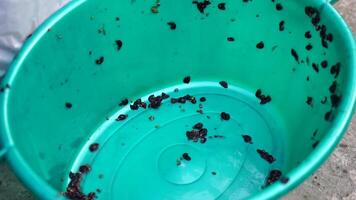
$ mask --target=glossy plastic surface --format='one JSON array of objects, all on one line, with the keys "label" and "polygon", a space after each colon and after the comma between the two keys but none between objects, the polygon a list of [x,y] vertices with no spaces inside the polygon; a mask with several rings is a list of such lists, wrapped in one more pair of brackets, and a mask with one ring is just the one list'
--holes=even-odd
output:
[{"label": "glossy plastic surface", "polygon": [[[310,0],[282,2],[283,8],[278,11],[275,3],[268,1],[225,1],[225,11],[214,1],[201,13],[191,1],[163,1],[158,7],[156,1],[137,1],[92,0],[72,2],[46,22],[28,41],[1,83],[4,90],[1,94],[1,144],[12,167],[25,184],[41,199],[64,198],[58,193],[64,191],[69,180],[68,171],[77,171],[80,165],[89,164],[92,168],[81,183],[85,194],[100,188],[99,199],[237,199],[251,198],[262,199],[277,198],[294,188],[319,167],[342,137],[352,114],[355,101],[355,47],[350,31],[332,7],[324,1]],[[167,98],[159,109],[141,109],[134,111],[117,105],[124,97],[132,101],[141,98],[146,102],[149,95],[163,92],[175,98],[189,94],[196,97],[198,103],[172,104]],[[315,6],[321,13],[321,22],[334,37],[327,48],[322,47],[319,34],[303,11],[306,5]],[[207,140],[204,144],[187,140],[186,134],[196,122],[202,122],[208,130]],[[289,180],[287,184],[277,183],[263,189],[268,174],[271,169],[280,169]],[[335,80],[337,85],[335,94],[342,97],[337,107],[332,107],[330,96],[330,87]],[[258,156],[257,149],[263,149],[275,157],[276,161],[270,164]],[[259,89],[273,99],[262,106],[254,93]],[[341,67],[338,77],[330,73],[332,66],[340,61]],[[89,146],[96,142],[100,144],[99,150],[95,152],[88,151]],[[228,112],[231,117],[229,121],[221,120],[220,112]],[[119,122],[115,120],[119,114],[128,114],[128,119]],[[252,137],[253,144],[245,143],[242,136],[246,134]],[[191,84],[182,84],[182,78],[191,75]],[[220,80],[226,80],[230,86],[226,89],[219,85]],[[299,65],[290,53],[294,48],[298,55]],[[181,159],[182,153],[189,153],[191,161]],[[331,120],[325,120],[325,114],[332,109]],[[284,30],[278,30],[282,19],[285,23]],[[262,40],[265,46],[261,49],[255,48]],[[312,38],[308,39],[303,35],[310,30]],[[167,22],[174,22],[176,27],[173,31]],[[324,69],[320,63],[328,60],[328,66]],[[304,47],[310,43],[314,47],[309,51]],[[318,72],[312,67],[313,63],[318,64]],[[199,102],[200,97],[206,97],[206,102]],[[312,103],[307,104],[308,97],[312,97]],[[119,49],[117,40],[123,42]],[[320,103],[326,97],[326,103]]]}]

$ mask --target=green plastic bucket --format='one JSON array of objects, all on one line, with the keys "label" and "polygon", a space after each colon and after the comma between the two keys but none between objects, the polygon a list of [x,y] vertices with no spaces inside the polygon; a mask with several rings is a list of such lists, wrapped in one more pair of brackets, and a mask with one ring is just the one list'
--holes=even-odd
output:
[{"label": "green plastic bucket", "polygon": [[342,19],[328,2],[319,0],[271,1],[207,1],[105,0],[73,1],[46,21],[27,41],[1,83],[1,154],[5,156],[19,178],[39,199],[58,199],[68,197],[89,200],[95,194],[98,199],[273,199],[281,196],[294,188],[314,172],[330,154],[344,133],[352,115],[355,102],[355,44],[350,31]]}]

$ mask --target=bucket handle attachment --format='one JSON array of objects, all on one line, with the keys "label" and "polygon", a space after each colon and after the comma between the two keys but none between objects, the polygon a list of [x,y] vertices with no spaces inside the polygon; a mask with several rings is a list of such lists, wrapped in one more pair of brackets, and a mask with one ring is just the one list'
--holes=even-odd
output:
[{"label": "bucket handle attachment", "polygon": [[0,158],[1,158],[7,153],[8,149],[7,148],[3,148],[1,149],[0,150]]},{"label": "bucket handle attachment", "polygon": [[6,155],[9,151],[11,149],[11,145],[5,143],[1,141],[2,138],[0,137],[0,159]]}]

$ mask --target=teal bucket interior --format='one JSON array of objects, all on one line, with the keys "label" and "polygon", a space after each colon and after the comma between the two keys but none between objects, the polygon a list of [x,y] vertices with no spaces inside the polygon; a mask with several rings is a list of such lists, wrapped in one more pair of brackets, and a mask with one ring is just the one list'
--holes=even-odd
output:
[{"label": "teal bucket interior", "polygon": [[[71,2],[39,28],[27,42],[1,84],[1,142],[8,161],[21,179],[40,199],[52,199],[73,197],[74,176],[81,176],[80,191],[86,196],[92,192],[100,199],[216,199],[277,198],[294,188],[319,167],[341,138],[351,117],[355,100],[355,48],[351,33],[330,4],[318,0],[272,1],[193,1],[91,0]],[[156,109],[150,95],[161,96],[163,92],[169,96]],[[89,173],[84,166],[80,173],[69,176],[69,172],[78,172],[82,165],[90,166]],[[312,6],[313,13],[307,17],[306,6]],[[140,98],[146,104],[133,103]],[[203,128],[193,126],[202,122]],[[314,18],[320,12],[320,21]],[[121,102],[127,98],[129,103]]]}]

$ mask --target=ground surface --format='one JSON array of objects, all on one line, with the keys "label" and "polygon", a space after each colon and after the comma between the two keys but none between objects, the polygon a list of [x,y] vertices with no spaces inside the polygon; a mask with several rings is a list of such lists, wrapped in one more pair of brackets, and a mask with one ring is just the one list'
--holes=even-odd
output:
[{"label": "ground surface", "polygon": [[[342,141],[329,159],[318,171],[303,184],[284,198],[286,200],[299,200],[303,199],[318,200],[356,200],[356,119],[355,115],[346,135]],[[0,161],[0,200],[29,200],[34,199],[31,194],[22,186],[11,172],[8,167],[4,162]],[[356,34],[356,0],[340,0],[335,6],[345,19],[354,31]]]}]

